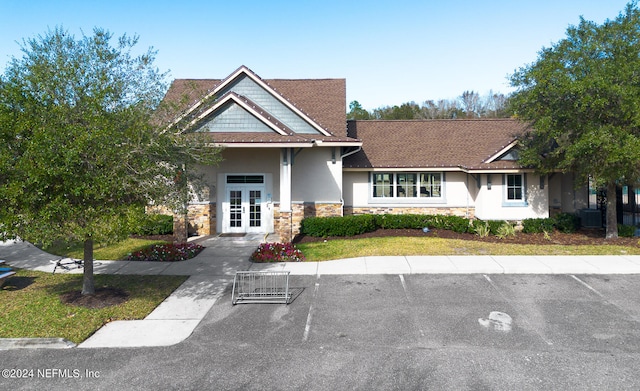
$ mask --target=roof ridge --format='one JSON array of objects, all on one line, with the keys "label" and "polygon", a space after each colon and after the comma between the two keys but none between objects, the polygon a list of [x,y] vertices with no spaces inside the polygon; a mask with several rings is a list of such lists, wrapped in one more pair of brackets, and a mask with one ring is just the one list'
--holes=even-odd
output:
[{"label": "roof ridge", "polygon": [[519,121],[523,122],[516,118],[457,118],[445,119],[441,118],[431,119],[426,118],[422,119],[349,119],[346,121],[353,122],[441,122],[454,122],[452,121],[461,122],[467,121],[470,122],[493,121],[512,121],[516,122]]}]

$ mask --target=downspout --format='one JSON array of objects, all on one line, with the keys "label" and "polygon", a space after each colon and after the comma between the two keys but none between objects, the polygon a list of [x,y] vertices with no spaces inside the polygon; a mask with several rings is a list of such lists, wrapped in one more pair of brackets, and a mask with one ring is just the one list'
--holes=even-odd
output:
[{"label": "downspout", "polygon": [[[361,151],[362,150],[362,146],[358,146],[358,148],[357,149],[346,153],[341,155],[341,157],[340,155],[341,163],[345,157],[352,155]],[[341,192],[340,202],[341,204],[341,216],[344,216],[344,200],[342,196],[342,190]]]}]

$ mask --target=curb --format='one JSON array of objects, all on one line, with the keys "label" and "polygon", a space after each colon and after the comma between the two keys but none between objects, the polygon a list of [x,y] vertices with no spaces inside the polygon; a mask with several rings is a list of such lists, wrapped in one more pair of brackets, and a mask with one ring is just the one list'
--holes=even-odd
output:
[{"label": "curb", "polygon": [[0,350],[21,349],[48,348],[46,349],[63,349],[76,347],[76,344],[63,338],[0,338]]}]

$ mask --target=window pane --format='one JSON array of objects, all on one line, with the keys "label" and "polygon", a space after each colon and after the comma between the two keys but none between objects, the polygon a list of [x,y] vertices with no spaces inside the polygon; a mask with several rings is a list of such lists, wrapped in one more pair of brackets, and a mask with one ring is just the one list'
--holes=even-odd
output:
[{"label": "window pane", "polygon": [[420,175],[420,186],[419,197],[441,197],[441,173],[424,173]]},{"label": "window pane", "polygon": [[374,173],[373,176],[373,197],[392,197],[392,184],[393,174],[387,173]]},{"label": "window pane", "polygon": [[508,174],[507,177],[507,200],[523,200],[523,195],[524,191],[523,186],[523,176],[519,174],[518,175]]},{"label": "window pane", "polygon": [[416,197],[416,174],[409,174],[401,173],[397,175],[397,197]]}]

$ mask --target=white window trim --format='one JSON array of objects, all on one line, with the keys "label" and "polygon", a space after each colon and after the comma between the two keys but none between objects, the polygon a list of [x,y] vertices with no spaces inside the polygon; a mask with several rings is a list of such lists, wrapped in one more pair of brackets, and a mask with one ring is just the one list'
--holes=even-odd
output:
[{"label": "white window trim", "polygon": [[[514,174],[503,174],[502,178],[503,180],[503,207],[523,207],[528,206],[527,193],[527,178],[526,173],[518,173]],[[522,178],[521,185],[522,199],[512,200],[508,199],[508,175],[518,175]]]},{"label": "white window trim", "polygon": [[[368,204],[441,204],[446,203],[446,176],[444,172],[437,172],[431,171],[427,172],[421,171],[374,171],[369,173],[368,200]],[[397,197],[397,174],[415,174],[419,178],[419,174],[440,174],[440,197]],[[392,175],[391,193],[394,194],[390,197],[374,197],[373,193],[374,189],[374,174],[388,174]]]}]

